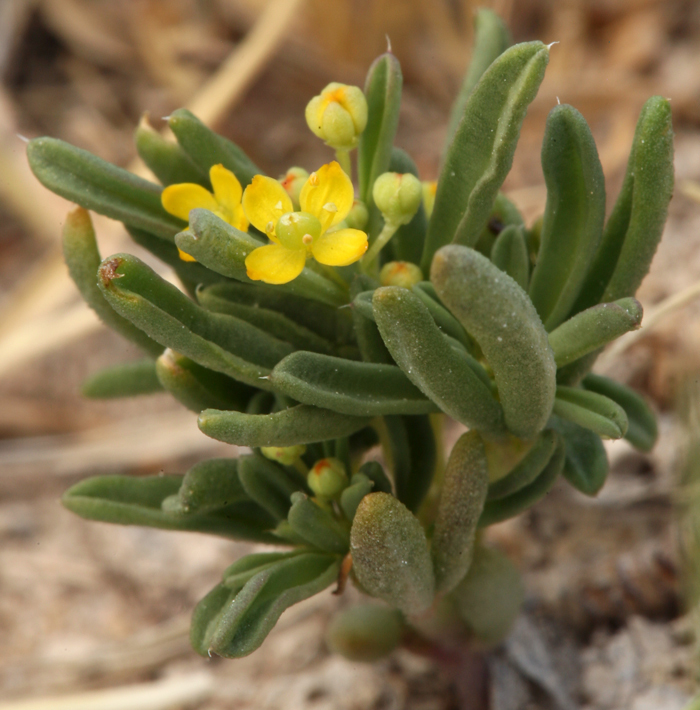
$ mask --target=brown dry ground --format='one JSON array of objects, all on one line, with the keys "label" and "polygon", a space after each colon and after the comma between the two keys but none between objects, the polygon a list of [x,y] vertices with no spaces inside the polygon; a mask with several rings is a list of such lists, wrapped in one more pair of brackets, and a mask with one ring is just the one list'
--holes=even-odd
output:
[{"label": "brown dry ground", "polygon": [[[180,472],[203,456],[231,455],[231,449],[199,435],[193,417],[163,395],[131,402],[85,402],[77,392],[81,380],[103,366],[136,357],[136,350],[84,317],[54,257],[66,204],[47,195],[27,175],[17,134],[58,136],[125,166],[134,158],[130,135],[143,110],[156,118],[192,101],[226,58],[240,50],[265,3],[258,0],[6,0],[0,7],[0,508],[0,709],[26,699],[153,683],[160,699],[145,700],[143,707],[222,709],[448,709],[455,698],[438,667],[403,650],[370,667],[329,656],[323,641],[324,625],[338,606],[352,603],[352,591],[340,600],[325,593],[288,611],[259,652],[244,660],[200,659],[189,650],[186,633],[190,609],[246,546],[200,536],[87,523],[64,511],[57,500],[68,485],[96,472]],[[601,496],[589,501],[561,484],[529,514],[490,529],[489,538],[508,552],[524,572],[528,591],[526,610],[508,642],[489,655],[493,709],[554,708],[681,710],[693,695],[696,672],[694,624],[684,611],[675,501],[682,445],[675,397],[700,370],[700,303],[694,302],[668,315],[617,357],[602,357],[599,369],[641,389],[660,413],[661,439],[651,456],[636,455],[624,442],[609,446],[613,472]],[[224,113],[212,113],[214,125],[241,145],[272,175],[297,162],[311,168],[331,156],[303,125],[303,107],[331,79],[361,84],[368,64],[385,46],[387,33],[406,75],[398,143],[413,153],[425,179],[435,177],[450,104],[468,55],[470,6],[466,0],[298,0],[298,14]],[[695,0],[528,0],[495,3],[510,16],[515,38],[557,41],[544,85],[527,118],[508,188],[530,221],[542,211],[544,194],[538,156],[545,116],[558,99],[576,106],[592,125],[612,196],[620,183],[637,114],[646,96],[656,93],[671,97],[676,124],[677,180],[700,180],[700,4]],[[639,297],[648,309],[700,280],[700,207],[677,189],[664,239]],[[122,237],[102,221],[99,230],[112,247]],[[164,700],[169,683],[179,683],[173,701]],[[123,707],[142,707],[132,698]]]}]

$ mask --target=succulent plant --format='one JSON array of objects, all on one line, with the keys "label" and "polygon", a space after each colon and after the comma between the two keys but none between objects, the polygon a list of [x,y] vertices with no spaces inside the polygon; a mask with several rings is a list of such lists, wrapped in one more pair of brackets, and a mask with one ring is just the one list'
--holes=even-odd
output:
[{"label": "succulent plant", "polygon": [[[508,32],[494,13],[479,11],[473,59],[454,110],[437,185],[421,186],[415,164],[406,152],[394,146],[402,87],[400,64],[390,52],[379,57],[369,70],[364,90],[333,83],[311,101],[306,113],[311,129],[337,152],[337,160],[309,174],[296,166],[278,181],[263,175],[238,146],[212,131],[186,110],[176,110],[167,121],[178,142],[170,142],[143,123],[136,132],[137,150],[162,187],[53,138],[37,138],[27,146],[30,166],[43,185],[79,205],[64,223],[64,253],[72,277],[85,300],[106,324],[143,349],[146,359],[97,373],[84,387],[89,396],[129,396],[165,390],[198,415],[199,429],[210,438],[251,449],[250,455],[201,461],[183,475],[101,476],[82,481],[64,494],[64,506],[86,519],[206,533],[273,545],[274,551],[250,554],[234,562],[193,612],[191,640],[198,653],[240,658],[258,648],[285,609],[332,586],[340,593],[348,580],[377,602],[345,611],[331,626],[330,644],[353,659],[374,659],[391,651],[407,632],[431,634],[430,613],[482,643],[497,643],[508,631],[523,595],[517,571],[503,554],[482,544],[479,530],[525,511],[544,497],[560,476],[585,496],[598,493],[609,466],[601,439],[626,437],[638,449],[649,451],[657,436],[654,416],[642,399],[627,387],[589,372],[604,345],[641,324],[642,308],[634,298],[660,239],[673,186],[671,111],[668,100],[653,96],[641,110],[624,184],[606,222],[604,177],[591,132],[578,110],[557,104],[547,119],[541,156],[548,197],[544,216],[530,228],[500,188],[511,166],[522,122],[544,76],[550,49],[537,40],[511,46]],[[136,243],[173,268],[183,288],[175,287],[134,255],[120,254],[101,259],[88,209],[122,222]],[[441,428],[447,416],[468,427],[443,463]],[[352,186],[350,152],[357,146],[357,190]],[[365,455],[379,443],[384,464]]]}]

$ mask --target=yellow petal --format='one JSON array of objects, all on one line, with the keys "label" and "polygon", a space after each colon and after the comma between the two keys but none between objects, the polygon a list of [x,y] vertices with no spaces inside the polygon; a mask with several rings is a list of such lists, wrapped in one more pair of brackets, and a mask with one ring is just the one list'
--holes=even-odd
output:
[{"label": "yellow petal", "polygon": [[223,208],[233,213],[240,204],[242,195],[242,188],[237,178],[230,170],[226,169],[222,164],[211,166],[209,175],[213,188],[215,198]]},{"label": "yellow petal", "polygon": [[320,263],[333,266],[343,266],[353,263],[362,257],[368,247],[367,235],[362,231],[354,229],[341,229],[335,232],[324,234],[313,243],[312,250],[313,257]]},{"label": "yellow petal", "polygon": [[269,233],[268,226],[271,222],[274,227],[279,218],[285,213],[293,211],[292,201],[287,193],[276,179],[260,175],[256,175],[243,193],[242,203],[245,214],[252,224],[263,233]]},{"label": "yellow petal", "polygon": [[196,262],[196,259],[192,256],[183,251],[178,247],[178,251],[179,257],[182,261],[189,262]]},{"label": "yellow petal", "polygon": [[291,281],[299,275],[305,266],[306,254],[305,250],[292,250],[276,244],[270,244],[256,249],[247,256],[245,261],[248,277],[253,280],[260,280],[270,284],[283,284]]},{"label": "yellow petal", "polygon": [[181,183],[166,187],[161,194],[161,199],[164,209],[171,214],[176,216],[185,221],[189,221],[189,214],[192,209],[198,208],[202,208],[214,211],[218,208],[218,204],[214,196],[203,187],[199,185],[191,183]]},{"label": "yellow petal", "polygon": [[333,161],[311,174],[300,193],[300,202],[301,210],[316,216],[322,223],[322,232],[339,223],[346,217],[352,206],[354,198],[354,191],[352,182],[337,162]]}]

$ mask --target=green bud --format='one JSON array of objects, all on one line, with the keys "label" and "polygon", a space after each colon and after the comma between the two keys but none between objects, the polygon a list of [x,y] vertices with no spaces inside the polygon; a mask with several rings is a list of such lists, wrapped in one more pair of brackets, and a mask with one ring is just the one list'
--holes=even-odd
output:
[{"label": "green bud", "polygon": [[288,447],[277,447],[273,446],[267,447],[261,447],[260,451],[264,457],[270,460],[275,461],[283,465],[288,466],[292,465],[306,452],[306,445],[297,445]]},{"label": "green bud", "polygon": [[409,223],[417,211],[421,203],[423,190],[421,182],[413,175],[409,173],[400,174],[387,172],[380,175],[376,180],[373,187],[373,199],[386,221],[397,226]]},{"label": "green bud", "polygon": [[393,261],[385,264],[380,271],[380,282],[382,286],[395,286],[410,289],[415,285],[423,281],[423,274],[420,268],[416,265],[412,263],[403,261]]},{"label": "green bud", "polygon": [[364,230],[367,225],[369,218],[369,212],[364,202],[356,199],[354,201],[351,209],[344,221],[348,228]]},{"label": "green bud", "polygon": [[343,610],[335,616],[328,629],[327,640],[329,647],[351,661],[372,662],[385,657],[399,645],[403,630],[403,619],[400,612],[382,605],[374,604],[363,604]]},{"label": "green bud", "polygon": [[291,199],[294,206],[295,210],[299,210],[300,206],[299,196],[302,188],[310,175],[303,167],[293,166],[287,170],[286,174],[279,178],[279,182],[288,194]]},{"label": "green bud", "polygon": [[333,82],[327,85],[319,95],[314,97],[307,105],[305,113],[307,124],[313,133],[331,147],[337,150],[349,150],[357,146],[359,136],[364,130],[367,123],[367,103],[362,90],[358,87]]},{"label": "green bud", "polygon": [[333,458],[325,458],[317,462],[309,472],[307,482],[312,491],[318,496],[322,498],[335,498],[348,486],[348,479],[345,467],[340,460]]}]

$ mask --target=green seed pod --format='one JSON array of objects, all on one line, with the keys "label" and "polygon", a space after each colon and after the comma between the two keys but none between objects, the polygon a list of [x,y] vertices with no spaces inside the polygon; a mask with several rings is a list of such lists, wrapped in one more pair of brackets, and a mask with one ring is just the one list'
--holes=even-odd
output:
[{"label": "green seed pod", "polygon": [[138,346],[145,352],[153,357],[157,357],[162,351],[164,347],[115,311],[106,299],[97,284],[96,273],[102,259],[99,252],[94,229],[89,213],[80,206],[68,213],[63,229],[62,237],[64,258],[68,267],[69,273],[84,300],[107,326]]},{"label": "green seed pod", "polygon": [[229,316],[211,313],[193,303],[178,289],[164,280],[137,258],[127,254],[120,254],[103,261],[99,271],[99,285],[107,300],[117,312],[148,333],[155,340],[203,366],[228,375],[242,382],[265,389],[265,381],[260,379],[269,374],[270,368],[291,351],[291,346],[244,322]]},{"label": "green seed pod", "polygon": [[612,303],[599,304],[580,312],[559,326],[549,334],[549,341],[558,368],[573,362],[590,353],[598,350],[627,332],[638,329],[641,325],[643,310],[641,305],[635,298],[625,298]]},{"label": "green seed pod", "polygon": [[472,56],[459,93],[451,110],[447,134],[447,144],[451,140],[463,115],[468,99],[481,77],[488,68],[512,43],[512,38],[506,25],[499,15],[490,9],[480,8],[475,12],[474,23],[474,36]]},{"label": "green seed pod", "polygon": [[331,650],[352,661],[373,662],[389,655],[400,643],[403,630],[403,619],[400,612],[377,604],[362,604],[340,611],[332,620],[327,633],[327,642]]},{"label": "green seed pod", "polygon": [[553,415],[550,425],[564,437],[566,448],[565,462],[562,474],[571,485],[579,491],[588,496],[595,496],[603,486],[608,475],[609,467],[606,451],[600,437],[592,431]]},{"label": "green seed pod", "polygon": [[339,497],[343,490],[347,487],[349,482],[345,466],[342,461],[332,457],[322,459],[316,462],[308,474],[307,480],[309,487],[317,497],[327,499],[335,499]]},{"label": "green seed pod", "polygon": [[450,596],[455,602],[457,613],[470,628],[476,639],[487,646],[494,646],[504,640],[510,631],[519,613],[525,597],[525,591],[521,575],[508,557],[496,549],[480,546],[475,550],[474,559],[468,574]]},{"label": "green seed pod", "polygon": [[37,138],[29,142],[27,152],[30,167],[37,178],[45,187],[68,200],[85,208],[145,230],[167,240],[172,240],[175,234],[183,228],[184,222],[166,213],[161,204],[161,187],[107,162],[88,152],[57,139],[49,138]]},{"label": "green seed pod", "polygon": [[370,493],[374,487],[374,482],[369,479],[366,475],[359,473],[352,477],[350,485],[342,491],[340,498],[340,507],[347,520],[352,521],[355,515],[358,506],[364,496]]},{"label": "green seed pod", "polygon": [[166,139],[150,125],[147,112],[142,117],[135,134],[135,144],[139,155],[149,169],[164,186],[180,183],[193,183],[201,185],[209,190],[211,186],[207,173],[198,168],[178,144]]},{"label": "green seed pod", "polygon": [[381,334],[394,359],[417,387],[446,413],[468,426],[496,436],[503,432],[503,415],[501,407],[492,395],[490,389],[476,372],[480,365],[470,362],[470,356],[456,352],[443,337],[428,310],[419,297],[404,289],[396,287],[385,287],[376,290],[373,299],[373,311]]},{"label": "green seed pod", "polygon": [[299,490],[299,485],[292,478],[283,467],[258,454],[240,457],[237,471],[242,487],[248,496],[277,520],[281,520],[286,518],[290,508],[292,494]]},{"label": "green seed pod", "polygon": [[499,189],[510,169],[521,126],[528,106],[535,96],[542,80],[549,56],[549,49],[540,42],[529,42],[513,46],[498,57],[489,67],[469,97],[453,140],[447,152],[438,184],[434,208],[429,224],[421,266],[425,273],[429,272],[435,251],[449,242],[470,246],[475,245],[487,223]]},{"label": "green seed pod", "polygon": [[655,416],[645,401],[636,393],[627,387],[608,378],[593,374],[588,374],[582,382],[585,389],[608,397],[624,409],[628,419],[629,424],[624,437],[634,446],[645,453],[651,451],[658,437],[658,428]]},{"label": "green seed pod", "polygon": [[497,500],[507,497],[535,481],[542,472],[551,459],[556,447],[558,438],[555,432],[550,430],[544,430],[539,436],[533,445],[520,462],[515,465],[512,470],[489,486],[487,500]]},{"label": "green seed pod", "polygon": [[205,409],[214,407],[242,411],[256,390],[220,373],[210,370],[167,348],[155,363],[155,370],[160,386],[187,408],[198,413]]},{"label": "green seed pod", "polygon": [[491,261],[501,270],[510,276],[523,290],[527,290],[530,270],[528,253],[523,230],[518,225],[508,225],[499,235],[495,241],[491,251]]},{"label": "green seed pod", "polygon": [[349,530],[329,512],[321,507],[303,493],[297,492],[292,495],[292,504],[288,516],[288,521],[293,531],[311,545],[323,551],[343,555],[347,553],[349,545]]},{"label": "green seed pod", "polygon": [[369,594],[383,600],[407,614],[416,614],[426,610],[433,602],[435,585],[430,554],[424,531],[419,522],[401,502],[386,493],[377,492],[365,496],[359,505],[352,525],[350,547],[353,560],[353,569],[363,589]]},{"label": "green seed pod", "polygon": [[534,481],[506,497],[495,500],[487,500],[478,524],[482,528],[511,518],[530,508],[548,493],[563,469],[565,461],[565,448],[564,441],[561,437],[557,437],[557,443],[554,452],[549,461],[540,474]]},{"label": "green seed pod", "polygon": [[529,289],[529,294],[547,330],[551,331],[565,320],[579,294],[602,234],[605,212],[605,183],[602,169],[593,137],[583,116],[571,106],[563,104],[555,107],[549,114],[542,150],[542,164],[547,190],[547,202],[541,233],[541,242]]},{"label": "green seed pod", "polygon": [[435,256],[431,273],[431,279],[440,298],[476,341],[493,371],[507,427],[516,437],[531,439],[544,428],[551,413],[556,389],[556,367],[546,332],[529,298],[515,281],[474,250],[462,246],[450,245],[441,249]]},{"label": "green seed pod", "polygon": [[82,384],[81,391],[82,395],[89,398],[102,399],[128,397],[154,393],[163,391],[163,388],[156,374],[156,365],[150,358],[106,368],[91,376]]},{"label": "green seed pod", "polygon": [[357,416],[372,416],[390,414],[419,414],[438,411],[436,405],[427,399],[411,382],[400,368],[390,365],[359,362],[302,351],[297,351],[283,360],[273,369],[269,381],[274,389],[302,403],[322,407],[345,414]]},{"label": "green seed pod", "polygon": [[259,414],[255,415],[209,409],[202,412],[199,417],[198,424],[201,431],[208,436],[227,443],[254,448],[264,446],[289,446],[314,443],[349,435],[365,427],[371,420],[367,417],[354,417],[307,405],[298,405],[293,407],[270,414]]},{"label": "green seed pod", "polygon": [[434,530],[431,551],[437,592],[448,592],[455,588],[464,577],[471,564],[477,526],[486,498],[489,480],[487,460],[482,439],[475,430],[462,435],[453,448],[446,467]]},{"label": "green seed pod", "polygon": [[618,439],[624,436],[628,427],[628,421],[627,416],[623,408],[611,399],[603,395],[577,388],[562,386],[558,386],[556,396],[553,413],[563,418],[593,431],[602,437],[610,439]]},{"label": "green seed pod", "polygon": [[374,202],[386,222],[395,225],[404,225],[409,223],[417,212],[422,200],[422,186],[419,180],[410,173],[402,174],[391,172],[385,172],[378,176],[374,183],[372,193]]},{"label": "green seed pod", "polygon": [[184,109],[179,109],[169,114],[168,125],[175,135],[179,144],[192,161],[207,175],[212,166],[220,164],[235,174],[244,189],[249,184],[254,175],[263,173],[235,143],[213,132],[188,110]]}]

